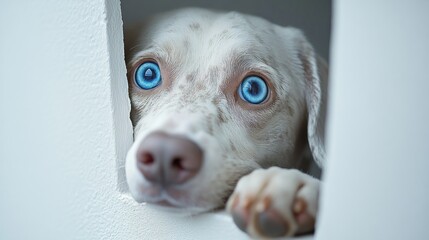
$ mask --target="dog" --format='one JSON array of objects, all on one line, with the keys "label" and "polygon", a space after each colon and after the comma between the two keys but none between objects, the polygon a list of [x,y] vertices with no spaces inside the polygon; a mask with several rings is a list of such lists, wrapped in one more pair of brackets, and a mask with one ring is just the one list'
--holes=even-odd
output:
[{"label": "dog", "polygon": [[155,16],[125,32],[126,57],[131,105],[131,117],[134,128],[134,142],[128,153],[126,161],[126,176],[130,193],[136,201],[183,209],[196,213],[205,212],[225,207],[238,227],[252,237],[275,238],[313,232],[317,217],[321,170],[325,160],[324,133],[328,68],[324,60],[318,57],[302,32],[296,28],[279,26],[261,18],[234,12],[219,12],[196,8],[186,8]]}]

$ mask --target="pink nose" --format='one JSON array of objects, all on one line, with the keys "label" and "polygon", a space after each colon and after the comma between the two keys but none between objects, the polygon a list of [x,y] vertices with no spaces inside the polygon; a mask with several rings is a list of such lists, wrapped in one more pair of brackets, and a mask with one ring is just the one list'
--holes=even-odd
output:
[{"label": "pink nose", "polygon": [[137,166],[147,180],[154,183],[158,183],[164,186],[179,184],[186,182],[197,174],[201,168],[203,153],[200,147],[191,141],[183,137],[170,135],[160,132],[156,132],[147,136],[142,142],[137,152]]}]

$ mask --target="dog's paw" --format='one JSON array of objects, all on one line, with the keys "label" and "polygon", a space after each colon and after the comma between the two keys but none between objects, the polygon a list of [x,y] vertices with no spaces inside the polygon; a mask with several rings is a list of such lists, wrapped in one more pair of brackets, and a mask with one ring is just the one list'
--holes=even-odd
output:
[{"label": "dog's paw", "polygon": [[254,237],[273,238],[289,236],[313,231],[318,207],[318,200],[320,181],[297,170],[291,169],[284,169],[276,167],[272,167],[268,169],[259,169],[254,171],[248,175],[241,178],[236,187],[227,204],[227,211],[231,214],[236,225],[243,231]]}]

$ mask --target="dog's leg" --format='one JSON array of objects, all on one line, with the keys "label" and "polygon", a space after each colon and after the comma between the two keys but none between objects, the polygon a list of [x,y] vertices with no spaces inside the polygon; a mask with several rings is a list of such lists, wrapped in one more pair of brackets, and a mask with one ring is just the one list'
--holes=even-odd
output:
[{"label": "dog's leg", "polygon": [[248,175],[241,178],[236,187],[227,204],[227,211],[232,214],[234,221],[240,229],[255,237],[281,237],[304,233],[313,231],[318,208],[318,198],[320,185],[320,181],[295,169],[284,169],[276,167],[272,167],[268,169],[259,169],[254,171]]}]

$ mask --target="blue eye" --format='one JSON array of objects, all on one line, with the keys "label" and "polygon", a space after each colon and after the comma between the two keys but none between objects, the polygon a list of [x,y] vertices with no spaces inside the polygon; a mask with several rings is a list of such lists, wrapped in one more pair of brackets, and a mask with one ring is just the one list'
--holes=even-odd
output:
[{"label": "blue eye", "polygon": [[154,88],[158,86],[161,82],[162,78],[161,79],[161,74],[159,66],[156,63],[152,62],[144,62],[144,63],[140,65],[137,69],[135,73],[135,81],[137,85],[141,88],[145,90],[149,90]]},{"label": "blue eye", "polygon": [[239,94],[242,99],[252,104],[259,104],[261,103],[267,98],[268,94],[268,87],[264,80],[261,78],[257,76],[249,76],[244,79],[239,88]]}]

